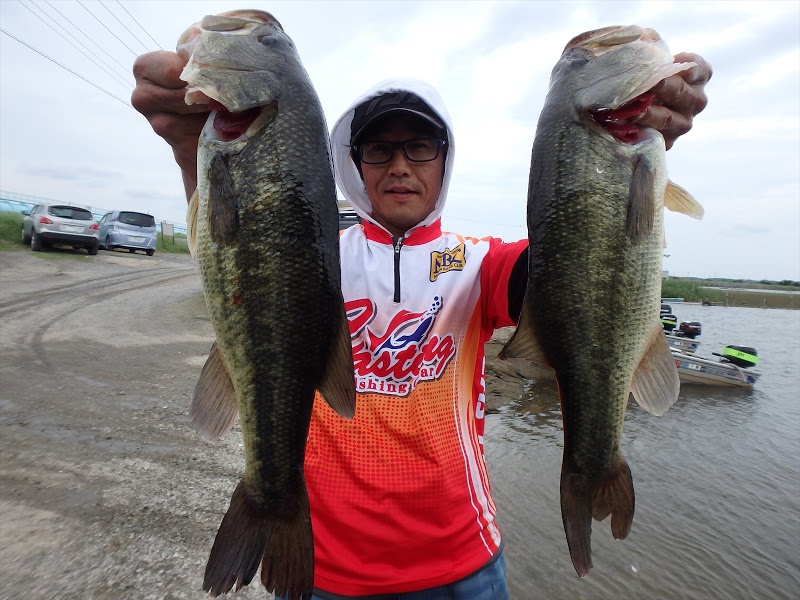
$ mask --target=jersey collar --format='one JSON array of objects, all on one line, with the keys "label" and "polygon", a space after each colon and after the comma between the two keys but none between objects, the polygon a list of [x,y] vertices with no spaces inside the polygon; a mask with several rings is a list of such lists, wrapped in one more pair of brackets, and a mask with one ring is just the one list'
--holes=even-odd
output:
[{"label": "jersey collar", "polygon": [[[429,225],[420,227],[416,227],[409,232],[403,239],[403,246],[421,245],[432,241],[441,236],[441,219],[438,219]],[[369,240],[388,245],[394,245],[394,241],[390,233],[381,227],[370,222],[365,219],[362,224],[365,235]]]}]

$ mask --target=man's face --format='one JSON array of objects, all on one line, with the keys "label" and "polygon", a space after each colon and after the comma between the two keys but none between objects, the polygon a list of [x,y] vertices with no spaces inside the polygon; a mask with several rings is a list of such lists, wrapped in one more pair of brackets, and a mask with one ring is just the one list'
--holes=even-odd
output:
[{"label": "man's face", "polygon": [[[375,165],[362,163],[362,175],[366,191],[373,208],[371,217],[396,237],[404,236],[407,231],[426,218],[433,210],[441,189],[444,167],[445,152],[441,150],[435,160],[427,162],[412,162],[407,159],[399,147],[389,162]],[[363,141],[386,141],[399,142],[418,138],[435,137],[429,128],[416,117],[409,115],[395,115],[387,118],[373,131],[363,136]]]}]

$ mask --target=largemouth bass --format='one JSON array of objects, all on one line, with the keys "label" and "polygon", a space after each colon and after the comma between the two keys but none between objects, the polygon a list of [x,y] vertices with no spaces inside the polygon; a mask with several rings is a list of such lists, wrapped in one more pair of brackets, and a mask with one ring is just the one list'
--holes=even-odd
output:
[{"label": "largemouth bass", "polygon": [[533,149],[528,198],[529,278],[518,327],[499,356],[524,357],[553,367],[560,391],[564,436],[561,487],[562,518],[573,566],[582,578],[591,569],[591,520],[611,517],[612,535],[621,540],[630,532],[634,511],[634,492],[630,470],[620,450],[625,412],[630,392],[647,411],[660,416],[677,400],[680,383],[659,319],[664,206],[700,218],[703,210],[687,193],[667,180],[664,138],[655,130],[639,128],[629,120],[647,109],[654,95],[646,93],[664,78],[691,67],[694,63],[675,64],[666,46],[655,31],[634,26],[615,26],[587,32],[570,41],[552,72],[550,87],[537,127]]},{"label": "largemouth bass", "polygon": [[213,109],[202,132],[198,149],[198,189],[186,218],[216,339],[193,396],[191,414],[199,430],[213,438],[232,428],[238,411],[244,443],[245,473],[234,492],[215,539],[206,568],[203,589],[214,596],[249,584],[261,564],[261,580],[267,590],[292,600],[311,597],[313,586],[313,539],[303,469],[306,440],[316,389],[341,416],[352,417],[356,407],[350,336],[341,291],[336,194],[329,152],[328,131],[319,100],[291,41],[275,18],[262,11],[234,11],[204,18],[181,35],[177,51],[191,56],[181,76],[188,83],[187,102],[209,102]]}]

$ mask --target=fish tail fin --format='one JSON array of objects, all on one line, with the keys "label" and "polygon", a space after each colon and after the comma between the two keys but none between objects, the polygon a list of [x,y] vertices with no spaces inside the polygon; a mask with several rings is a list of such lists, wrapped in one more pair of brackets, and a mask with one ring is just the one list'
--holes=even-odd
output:
[{"label": "fish tail fin", "polygon": [[228,592],[235,587],[236,592],[251,582],[261,564],[262,571],[261,580],[268,591],[291,600],[305,600],[311,598],[313,587],[313,539],[306,491],[298,495],[304,499],[290,516],[277,515],[272,511],[267,510],[250,494],[246,482],[241,480],[232,496],[229,508],[222,520],[213,545],[206,568],[202,589],[214,597]]},{"label": "fish tail fin", "polygon": [[561,497],[562,519],[573,565],[579,577],[585,577],[592,566],[591,551],[591,518],[601,521],[611,514],[611,527],[614,538],[618,540],[624,539],[630,531],[635,507],[635,497],[630,469],[621,453],[615,466],[604,479],[597,481],[563,467],[561,478]]},{"label": "fish tail fin", "polygon": [[288,600],[310,600],[312,596],[314,576],[314,551],[310,517],[306,497],[306,510],[298,510],[294,519],[273,521],[269,534],[270,540],[265,552],[261,566],[261,582],[268,591],[274,593],[276,597]]},{"label": "fish tail fin", "polygon": [[627,537],[631,528],[635,506],[635,496],[630,468],[622,455],[618,454],[617,466],[609,473],[609,475],[596,485],[593,492],[592,507],[592,515],[595,520],[602,521],[611,514],[611,529],[613,537],[617,540],[621,540]]}]

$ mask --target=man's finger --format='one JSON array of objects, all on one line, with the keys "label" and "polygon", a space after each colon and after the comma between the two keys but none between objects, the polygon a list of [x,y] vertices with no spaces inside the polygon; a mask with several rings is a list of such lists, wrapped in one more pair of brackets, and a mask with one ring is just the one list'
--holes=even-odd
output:
[{"label": "man's finger", "polygon": [[186,61],[175,53],[164,51],[156,51],[139,56],[133,64],[133,73],[136,80],[136,86],[131,97],[131,102],[134,108],[146,116],[158,112],[173,112],[177,114],[191,114],[208,112],[208,107],[203,105],[186,105],[184,95],[187,83],[179,78]]},{"label": "man's finger", "polygon": [[695,66],[678,74],[690,85],[705,85],[711,79],[713,72],[711,65],[703,58],[699,55],[691,53],[681,53],[674,56],[674,62],[696,62]]},{"label": "man's finger", "polygon": [[181,115],[204,113],[209,111],[208,105],[199,104],[187,105],[184,98],[185,88],[176,89],[161,87],[149,82],[140,81],[132,92],[131,101],[134,108],[145,116],[159,112],[169,112]]},{"label": "man's finger", "polygon": [[692,118],[663,106],[651,105],[644,114],[637,119],[637,124],[654,129],[662,133],[665,140],[665,144],[667,149],[671,148],[677,138],[690,130],[692,126]]},{"label": "man's finger", "polygon": [[156,51],[140,55],[135,61],[133,67],[133,73],[137,83],[149,81],[158,86],[172,88],[182,88],[186,86],[185,82],[180,79],[180,74],[187,62],[173,52],[163,51]]}]

